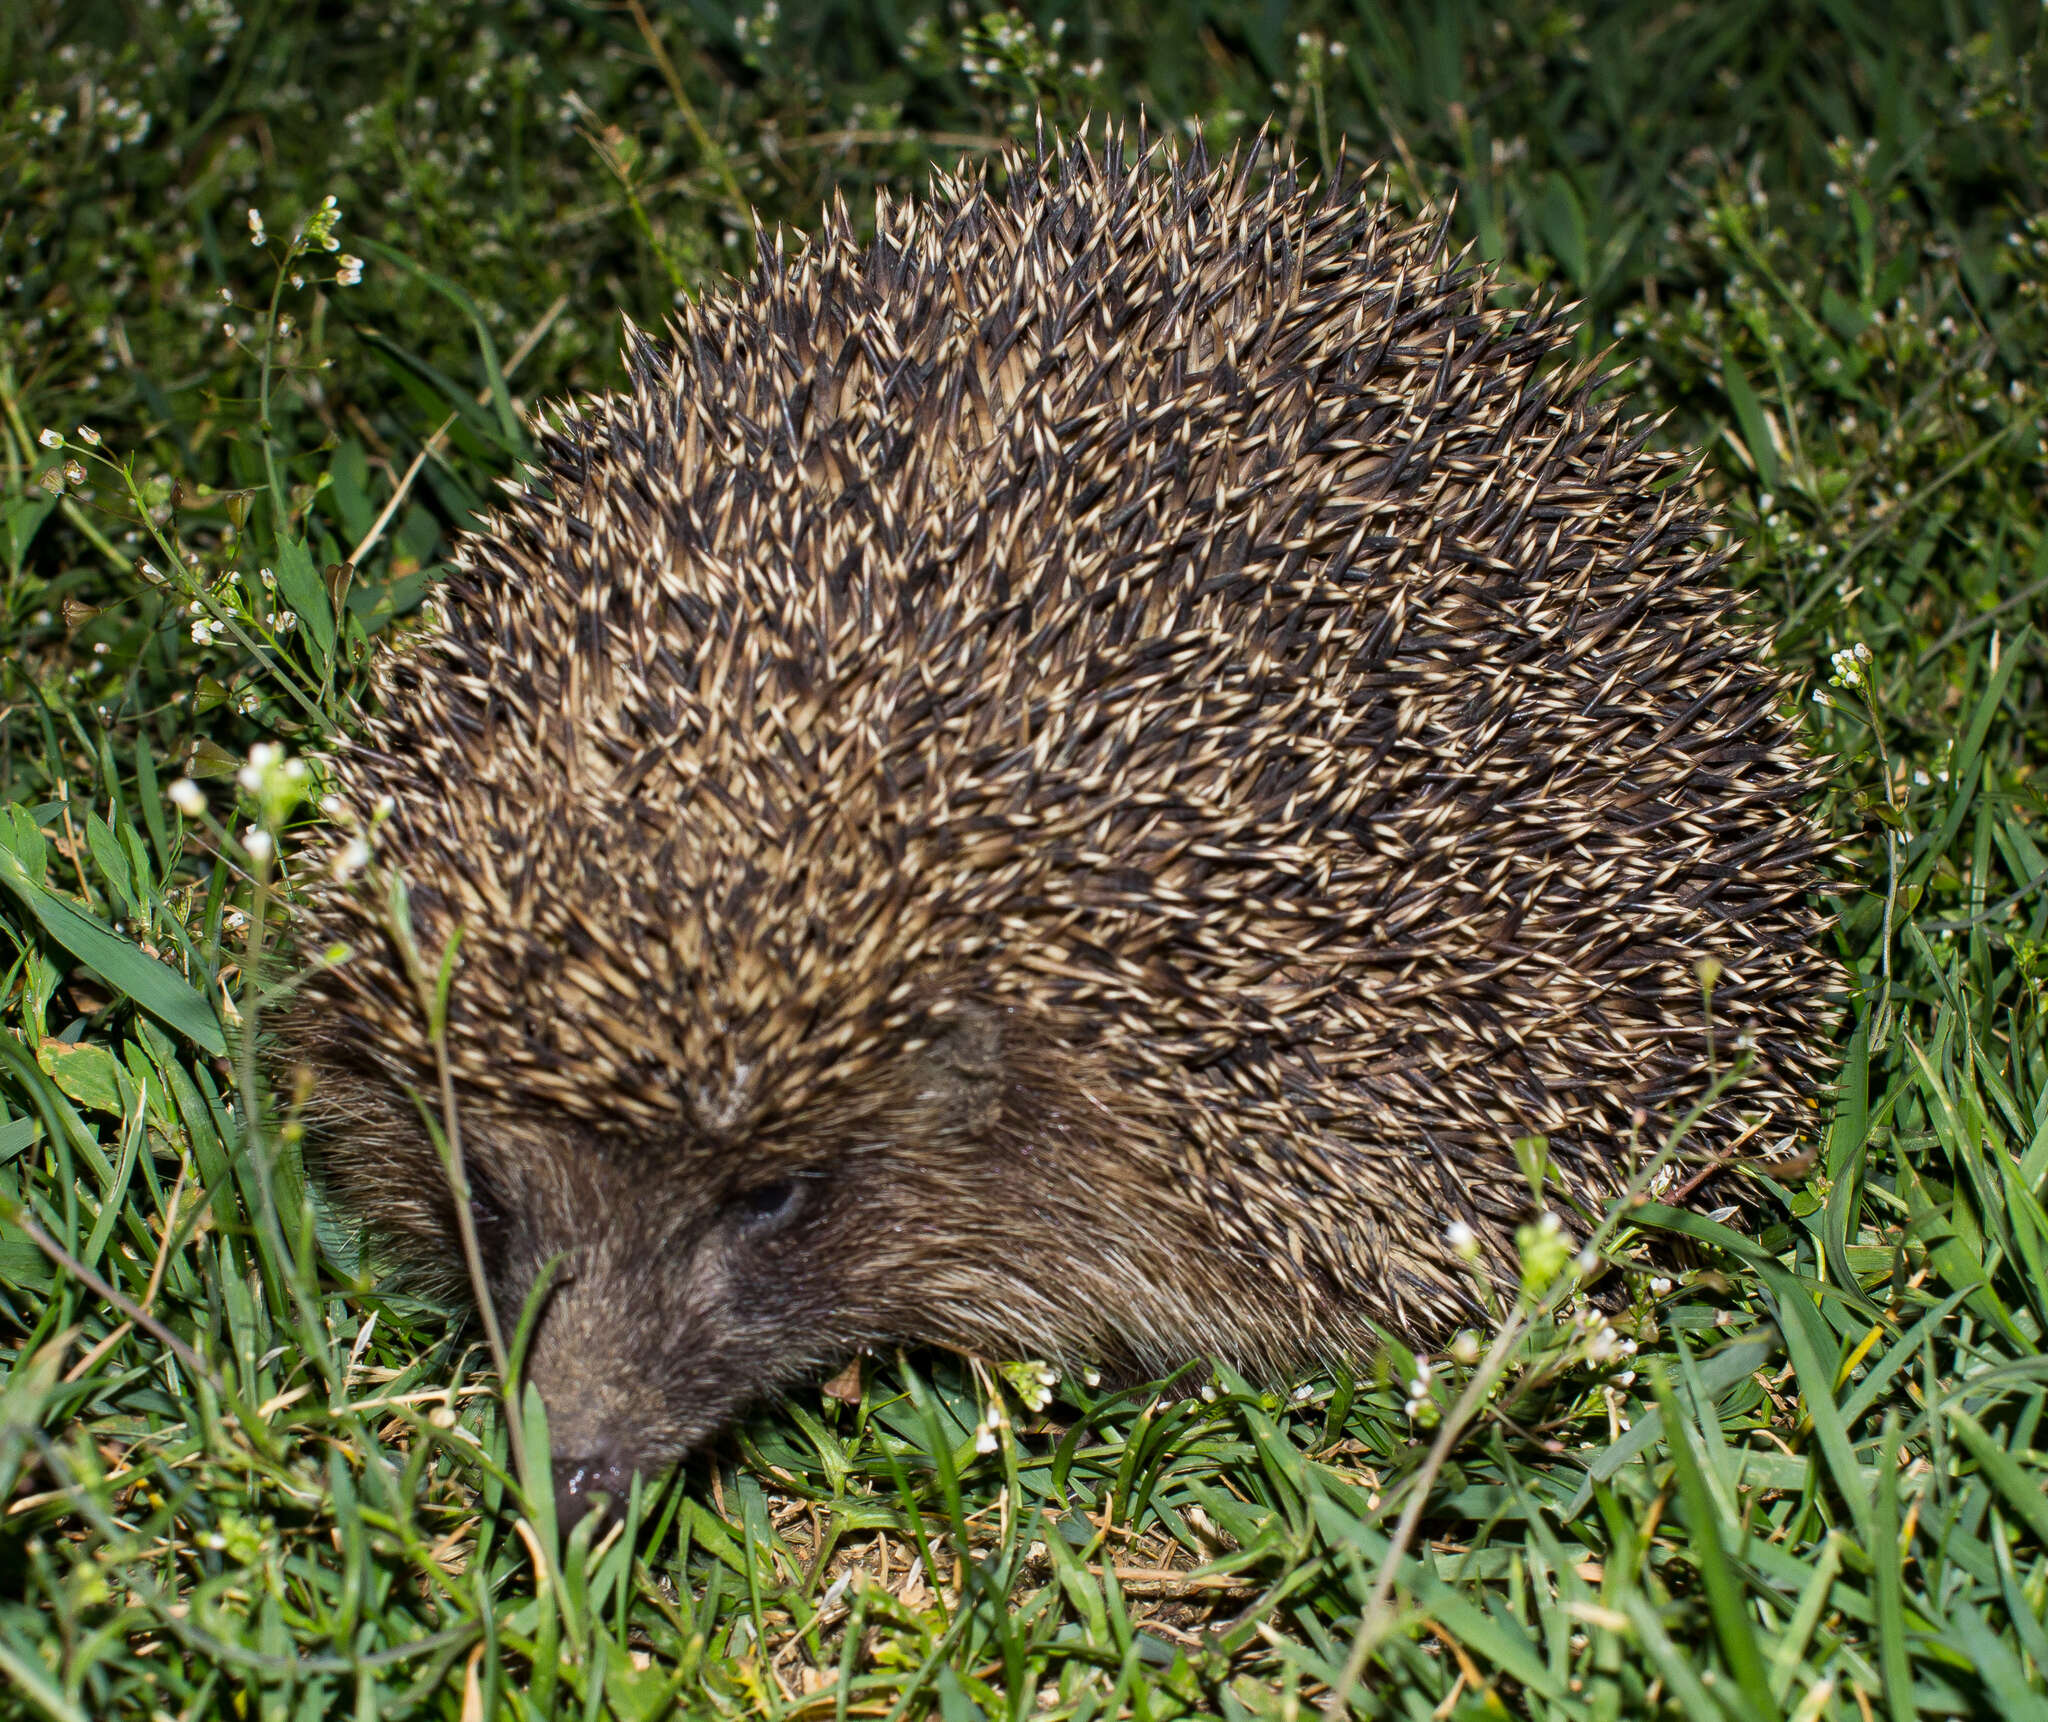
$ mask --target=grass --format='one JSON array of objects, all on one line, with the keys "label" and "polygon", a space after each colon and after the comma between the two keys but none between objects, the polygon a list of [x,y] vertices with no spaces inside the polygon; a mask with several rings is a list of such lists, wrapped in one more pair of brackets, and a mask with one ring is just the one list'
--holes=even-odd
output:
[{"label": "grass", "polygon": [[[2048,513],[2043,438],[2048,141],[2036,95],[2042,12],[2025,4],[1359,5],[1049,6],[1031,15],[879,5],[505,5],[23,4],[0,10],[0,870],[0,1668],[10,1717],[556,1717],[1301,1716],[1340,1692],[1358,1714],[1445,1718],[2048,1716],[2048,856],[2036,762],[2047,744]],[[296,837],[317,827],[318,761],[383,634],[410,626],[456,530],[522,454],[529,400],[614,381],[618,313],[649,320],[742,262],[750,209],[801,226],[836,187],[855,209],[1048,110],[1065,119],[1137,107],[1224,146],[1264,125],[1322,166],[1346,145],[1388,162],[1398,197],[1443,200],[1513,294],[1561,286],[1669,438],[1699,448],[1743,544],[1735,576],[1816,693],[1803,718],[1838,763],[1824,813],[1842,844],[1833,936],[1850,982],[1841,1079],[1801,1181],[1759,1184],[1748,1233],[1656,1203],[1626,1210],[1604,1242],[1630,1301],[1609,1323],[1535,1240],[1524,1286],[1500,1289],[1500,1327],[1422,1365],[1394,1343],[1355,1370],[1269,1391],[1199,1366],[1175,1394],[1108,1394],[969,1359],[899,1358],[766,1413],[642,1499],[610,1540],[559,1534],[545,1490],[527,1499],[475,1324],[378,1287],[293,1172],[301,1093],[226,1052],[285,986]]]}]

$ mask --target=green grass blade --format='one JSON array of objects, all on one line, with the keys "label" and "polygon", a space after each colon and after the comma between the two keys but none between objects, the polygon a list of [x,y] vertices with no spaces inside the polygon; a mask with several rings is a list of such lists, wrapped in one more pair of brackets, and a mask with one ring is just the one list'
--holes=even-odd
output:
[{"label": "green grass blade", "polygon": [[215,1013],[181,976],[143,953],[135,944],[31,877],[20,858],[0,834],[0,886],[6,886],[56,943],[122,995],[214,1056],[226,1056],[227,1044]]},{"label": "green grass blade", "polygon": [[1918,1712],[1908,1651],[1901,1560],[1897,1462],[1899,1435],[1896,1419],[1888,1415],[1879,1445],[1877,1497],[1869,1549],[1875,1597],[1877,1649],[1886,1702],[1894,1722],[1917,1722]]},{"label": "green grass blade", "polygon": [[1720,1532],[1720,1515],[1674,1394],[1660,1373],[1653,1377],[1657,1401],[1664,1420],[1665,1445],[1671,1454],[1680,1497],[1687,1511],[1688,1555],[1701,1573],[1716,1634],[1729,1669],[1744,1700],[1755,1716],[1776,1722],[1782,1717],[1745,1603],[1743,1583],[1732,1566]]}]

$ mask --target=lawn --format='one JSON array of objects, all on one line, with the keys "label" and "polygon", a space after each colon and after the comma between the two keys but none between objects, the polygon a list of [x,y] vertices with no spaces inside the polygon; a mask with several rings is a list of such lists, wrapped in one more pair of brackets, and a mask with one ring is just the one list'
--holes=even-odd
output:
[{"label": "lawn", "polygon": [[[293,4],[291,0],[14,0],[0,25],[0,1416],[0,1714],[56,1718],[939,1717],[1405,1716],[2048,1719],[2048,814],[2034,770],[2048,743],[2048,132],[2038,100],[2044,9],[1967,0],[1698,0],[1691,5],[1100,0],[1006,12],[881,0]],[[1803,685],[1798,719],[1833,764],[1820,813],[1840,842],[1826,904],[1844,975],[1839,1081],[1789,1182],[1751,1174],[1742,1228],[1656,1202],[1613,1215],[1599,1254],[1624,1308],[1597,1307],[1535,1237],[1491,1331],[1419,1360],[1394,1338],[1354,1370],[1268,1385],[1198,1365],[1171,1387],[1111,1394],[1011,1359],[887,1358],[772,1409],[644,1491],[610,1534],[556,1526],[548,1490],[523,1491],[490,1353],[473,1319],[382,1280],[298,1172],[305,1086],[261,1057],[262,1024],[309,962],[290,932],[296,881],[329,849],[320,768],[384,642],[416,625],[458,531],[527,454],[530,405],[618,381],[621,314],[648,323],[748,266],[755,218],[802,230],[836,191],[856,214],[1032,126],[1138,112],[1173,134],[1379,164],[1394,199],[1444,209],[1514,302],[1547,292],[1579,302],[1583,349],[1702,466],[1740,546],[1731,573]],[[545,1426],[518,1411],[528,1466],[544,1465]]]}]

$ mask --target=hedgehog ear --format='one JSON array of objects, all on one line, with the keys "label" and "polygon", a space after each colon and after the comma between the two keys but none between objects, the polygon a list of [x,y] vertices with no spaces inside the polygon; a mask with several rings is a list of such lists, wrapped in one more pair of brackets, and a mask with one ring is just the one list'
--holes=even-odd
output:
[{"label": "hedgehog ear", "polygon": [[1005,1052],[1004,1013],[979,1001],[949,1001],[926,1018],[922,1045],[914,1056],[919,1105],[940,1113],[970,1134],[979,1135],[994,1127],[1001,1114]]},{"label": "hedgehog ear", "polygon": [[978,1000],[953,1000],[927,1018],[926,1032],[930,1049],[948,1066],[966,1073],[993,1073],[1000,1063],[1003,1047],[1003,1012]]}]

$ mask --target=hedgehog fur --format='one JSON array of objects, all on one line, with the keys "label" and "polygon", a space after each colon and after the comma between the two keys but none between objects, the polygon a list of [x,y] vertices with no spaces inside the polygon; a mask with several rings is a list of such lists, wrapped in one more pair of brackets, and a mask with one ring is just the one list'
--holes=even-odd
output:
[{"label": "hedgehog fur", "polygon": [[[1500,309],[1489,275],[1352,183],[1304,190],[1288,171],[1110,138],[1007,154],[999,174],[937,175],[927,201],[879,204],[871,244],[836,206],[813,241],[765,244],[752,282],[681,312],[662,341],[628,329],[629,388],[542,415],[539,467],[462,546],[434,622],[383,664],[364,739],[337,762],[345,800],[378,825],[378,865],[402,871],[427,957],[461,929],[447,1045],[492,1297],[511,1321],[544,1262],[561,1261],[531,1352],[574,1501],[701,1442],[743,1407],[868,1348],[912,1341],[1150,1373],[1206,1353],[1265,1376],[1370,1348],[1382,1327],[1425,1341],[1477,1312],[1447,1228],[1463,1220],[1501,1271],[1531,1199],[1513,1144],[1547,1137],[1557,1202],[1594,1212],[1627,1175],[1642,1126],[1693,1108],[1712,1080],[1701,959],[1720,964],[1710,1031],[1750,1062],[1691,1129],[1700,1150],[1755,1153],[1808,1129],[1826,1052],[1832,972],[1816,947],[1814,772],[1784,714],[1788,683],[1718,577],[1727,552],[1684,463],[1595,391],[1561,308]],[[353,958],[315,979],[286,1039],[317,1068],[333,1115],[321,1176],[377,1232],[427,1262],[459,1261],[445,1175],[406,1093],[438,1093],[433,1049],[378,889],[328,885],[308,908],[310,937],[348,940]]]}]

